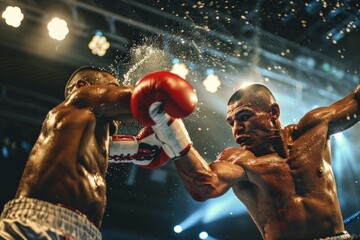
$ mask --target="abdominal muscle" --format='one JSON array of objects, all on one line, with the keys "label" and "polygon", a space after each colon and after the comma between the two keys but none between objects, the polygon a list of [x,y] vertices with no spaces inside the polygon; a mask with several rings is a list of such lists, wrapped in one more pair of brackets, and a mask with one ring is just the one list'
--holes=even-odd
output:
[{"label": "abdominal muscle", "polygon": [[279,202],[279,195],[275,198],[268,193],[268,191],[260,190],[255,187],[251,190],[257,192],[250,194],[248,189],[234,187],[234,191],[238,198],[242,200],[260,231],[264,239],[311,239],[329,236],[333,235],[344,230],[343,228],[341,216],[338,205],[334,205],[333,197],[329,196],[300,196],[293,192],[287,196],[282,196]]},{"label": "abdominal muscle", "polygon": [[100,225],[100,220],[104,211],[106,203],[106,186],[104,178],[101,174],[91,169],[86,169],[78,163],[74,170],[56,161],[47,169],[38,166],[33,159],[29,159],[29,161],[24,172],[16,197],[28,197],[46,201],[68,208],[72,210],[76,210],[86,215],[88,219],[98,226]]}]

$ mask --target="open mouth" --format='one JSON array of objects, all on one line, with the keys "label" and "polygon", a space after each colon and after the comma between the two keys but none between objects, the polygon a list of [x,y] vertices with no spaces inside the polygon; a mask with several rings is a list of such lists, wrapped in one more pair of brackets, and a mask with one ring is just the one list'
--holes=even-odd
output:
[{"label": "open mouth", "polygon": [[236,139],[236,143],[240,145],[241,146],[243,146],[247,144],[248,137],[246,136],[238,136]]}]

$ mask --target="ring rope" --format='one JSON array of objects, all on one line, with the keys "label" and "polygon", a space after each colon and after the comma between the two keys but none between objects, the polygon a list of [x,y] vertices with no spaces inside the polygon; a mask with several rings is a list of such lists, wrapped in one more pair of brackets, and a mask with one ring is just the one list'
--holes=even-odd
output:
[{"label": "ring rope", "polygon": [[360,210],[356,212],[355,213],[348,217],[343,221],[344,223],[344,225],[346,225],[352,222],[356,219],[360,219],[359,216],[360,218]]}]

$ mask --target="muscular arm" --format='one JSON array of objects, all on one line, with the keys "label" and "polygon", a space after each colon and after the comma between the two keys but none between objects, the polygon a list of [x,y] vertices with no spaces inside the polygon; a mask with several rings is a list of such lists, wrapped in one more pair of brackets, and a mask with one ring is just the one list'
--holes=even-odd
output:
[{"label": "muscular arm", "polygon": [[132,120],[132,115],[130,105],[130,100],[132,92],[132,88],[123,86],[107,85],[88,85],[78,89],[67,99],[66,104],[73,104],[80,108],[89,108],[93,110],[96,114],[102,117],[110,118],[116,120]]},{"label": "muscular arm", "polygon": [[356,124],[359,120],[360,114],[359,101],[360,103],[360,84],[354,91],[344,98],[328,106],[315,109],[306,114],[300,121],[298,125],[296,126],[296,130],[299,134],[303,133],[321,121],[326,121],[329,127],[328,131],[328,135],[343,131],[351,127]]},{"label": "muscular arm", "polygon": [[184,183],[187,190],[196,201],[204,201],[210,198],[214,198],[222,195],[230,189],[236,182],[246,179],[246,174],[244,169],[234,161],[235,152],[233,148],[225,150],[221,153],[217,160],[209,164],[204,160],[196,150],[192,147],[188,153],[188,154],[175,162],[176,167]]}]

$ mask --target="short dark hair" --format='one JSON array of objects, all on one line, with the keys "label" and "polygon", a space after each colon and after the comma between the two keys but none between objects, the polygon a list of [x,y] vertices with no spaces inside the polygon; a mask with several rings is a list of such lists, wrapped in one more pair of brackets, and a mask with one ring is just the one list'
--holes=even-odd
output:
[{"label": "short dark hair", "polygon": [[243,88],[239,88],[235,93],[233,93],[229,100],[227,104],[228,105],[232,104],[238,100],[244,97],[248,97],[253,99],[257,101],[261,108],[261,106],[266,107],[273,103],[276,103],[276,100],[269,88],[263,84],[259,83],[255,83],[247,86]]},{"label": "short dark hair", "polygon": [[[105,69],[93,66],[82,66],[74,71],[69,78],[65,87],[64,94],[65,98],[67,98],[73,90],[73,86],[74,88],[76,81],[77,83],[77,76],[85,72],[90,76],[94,73],[102,72],[103,73],[108,73],[114,76],[115,78],[115,75],[111,72]],[[96,79],[90,78],[87,80],[91,82],[90,83],[94,84]]]}]

